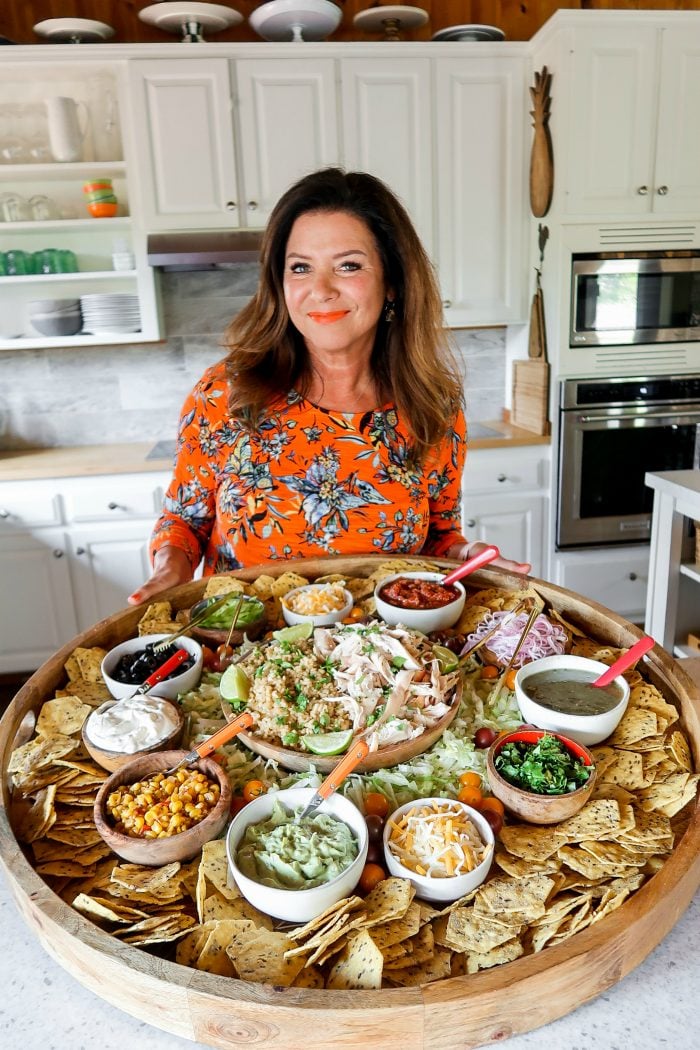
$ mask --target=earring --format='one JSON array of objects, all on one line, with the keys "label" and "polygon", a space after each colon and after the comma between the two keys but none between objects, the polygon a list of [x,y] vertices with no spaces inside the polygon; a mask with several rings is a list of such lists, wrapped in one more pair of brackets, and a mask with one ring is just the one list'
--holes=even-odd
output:
[{"label": "earring", "polygon": [[386,323],[390,323],[394,321],[396,316],[395,301],[387,299],[384,305],[384,312],[383,316]]}]

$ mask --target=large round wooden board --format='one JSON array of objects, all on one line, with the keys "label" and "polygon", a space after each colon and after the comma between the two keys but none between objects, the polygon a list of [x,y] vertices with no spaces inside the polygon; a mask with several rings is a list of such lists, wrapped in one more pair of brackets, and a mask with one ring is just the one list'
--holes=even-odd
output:
[{"label": "large round wooden board", "polygon": [[[285,1050],[303,1046],[307,1050],[352,1047],[380,1050],[466,1050],[528,1031],[565,1014],[609,988],[641,962],[674,925],[700,884],[700,816],[697,805],[687,830],[663,868],[611,915],[561,944],[499,967],[418,987],[365,992],[280,988],[229,979],[184,967],[119,942],[68,906],[47,887],[25,858],[8,821],[9,792],[7,770],[11,750],[27,737],[41,703],[64,681],[63,663],[76,645],[109,647],[134,633],[143,609],[128,609],[96,625],[58,652],[21,689],[0,723],[0,757],[3,773],[2,805],[0,809],[0,857],[20,912],[50,955],[94,993],[132,1015],[176,1035],[215,1047],[255,1046],[256,1050]],[[608,610],[551,584],[535,581],[544,598],[562,615],[594,637],[618,647],[627,647],[639,638],[639,630]],[[671,657],[657,646],[648,656],[644,673],[678,706],[697,769],[700,753],[700,691]],[[320,559],[297,564],[294,568],[311,577],[331,571],[365,576],[386,557]],[[492,568],[477,572],[468,586],[524,588],[528,581]],[[205,585],[199,580],[165,594],[179,610],[198,599]],[[263,570],[257,566],[236,574],[252,580]],[[264,570],[276,575],[290,568],[290,562]]]}]

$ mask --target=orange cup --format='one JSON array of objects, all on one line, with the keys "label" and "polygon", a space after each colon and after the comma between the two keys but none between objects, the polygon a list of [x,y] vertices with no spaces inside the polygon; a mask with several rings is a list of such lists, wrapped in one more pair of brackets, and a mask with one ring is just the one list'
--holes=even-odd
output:
[{"label": "orange cup", "polygon": [[110,202],[105,203],[101,202],[94,202],[87,205],[89,211],[92,216],[100,218],[112,217],[116,216],[118,204]]}]

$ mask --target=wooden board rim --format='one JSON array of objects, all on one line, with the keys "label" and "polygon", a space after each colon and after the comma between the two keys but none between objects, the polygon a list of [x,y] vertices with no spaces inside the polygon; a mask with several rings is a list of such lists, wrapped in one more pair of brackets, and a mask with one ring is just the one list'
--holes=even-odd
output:
[{"label": "wooden board rim", "polygon": [[[0,861],[21,914],[50,955],[84,985],[110,1003],[163,1030],[219,1048],[251,1041],[258,1047],[286,1050],[294,1037],[309,1050],[349,1044],[387,1050],[455,1050],[482,1045],[536,1028],[565,1014],[609,988],[639,964],[675,924],[700,884],[700,812],[697,805],[687,830],[663,868],[619,908],[600,923],[543,952],[466,977],[457,977],[414,988],[361,992],[275,988],[220,977],[183,967],[117,941],[56,897],[25,858],[9,825],[7,767],[10,752],[23,721],[43,703],[51,676],[60,679],[64,661],[76,645],[112,644],[127,631],[133,631],[144,609],[128,609],[95,625],[59,650],[20,690],[0,723],[0,759],[4,773],[0,809]],[[700,752],[700,691],[667,652],[655,647],[646,660],[650,679],[662,682],[679,702],[697,769]],[[615,646],[628,646],[641,635],[630,623],[603,607],[544,581],[532,580],[546,599],[565,616],[584,612],[594,632]],[[314,576],[326,571],[369,572],[387,556],[347,559],[318,559],[303,563],[304,571]],[[489,567],[474,575],[472,584],[522,589],[531,581]],[[167,593],[181,607],[200,593],[204,584],[198,580]],[[236,574],[251,580],[263,570],[277,575],[291,563],[251,567]],[[430,559],[448,568],[454,561]]]}]

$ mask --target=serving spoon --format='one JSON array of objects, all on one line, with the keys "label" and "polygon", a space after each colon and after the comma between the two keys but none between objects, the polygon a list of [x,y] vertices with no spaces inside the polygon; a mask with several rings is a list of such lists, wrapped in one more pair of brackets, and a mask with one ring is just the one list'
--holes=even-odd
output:
[{"label": "serving spoon", "polygon": [[617,676],[621,674],[631,666],[655,645],[655,640],[650,636],[643,636],[614,662],[609,668],[593,681],[591,685],[602,688],[610,684]]},{"label": "serving spoon", "polygon": [[458,580],[500,557],[500,551],[498,547],[489,545],[473,557],[469,559],[445,576],[441,582],[442,586],[449,586]]}]

